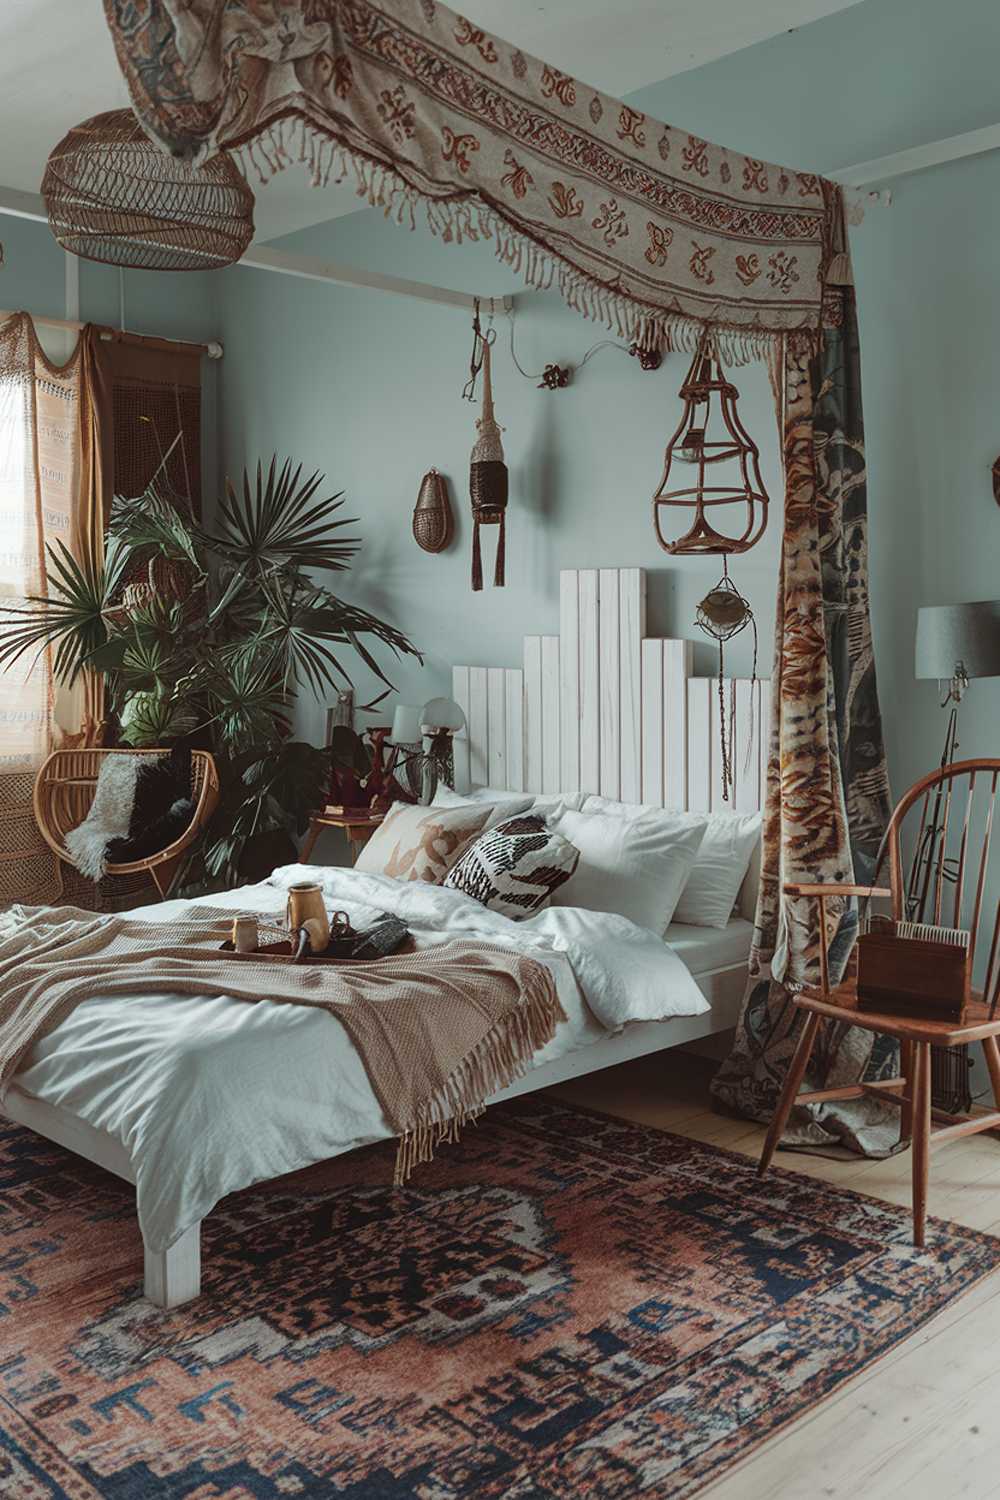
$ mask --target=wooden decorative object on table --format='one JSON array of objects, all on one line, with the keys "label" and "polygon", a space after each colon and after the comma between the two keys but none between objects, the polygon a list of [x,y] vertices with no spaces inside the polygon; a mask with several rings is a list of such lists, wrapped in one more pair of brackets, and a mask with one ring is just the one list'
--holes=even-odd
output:
[{"label": "wooden decorative object on table", "polygon": [[435,554],[445,550],[451,542],[453,531],[453,518],[445,478],[433,467],[422,479],[412,521],[413,536],[418,545],[427,552]]},{"label": "wooden decorative object on table", "polygon": [[[784,887],[787,898],[820,902],[819,985],[792,996],[805,1021],[760,1159],[760,1174],[767,1171],[793,1106],[833,1099],[872,1098],[900,1108],[901,1139],[912,1143],[913,1237],[918,1248],[925,1241],[930,1144],[1000,1127],[1000,908],[988,910],[984,896],[990,885],[991,832],[1000,778],[1000,758],[956,762],[930,773],[906,792],[889,821],[883,846],[889,861],[889,890],[854,885],[792,884]],[[902,1070],[897,1078],[799,1091],[823,1026],[857,1026],[899,1040]],[[931,1048],[957,1048],[981,1042],[996,1104],[993,1110],[958,1115],[931,1107]],[[857,979],[830,985],[826,902],[874,896],[891,898],[891,918],[876,919],[875,933],[861,937]],[[903,872],[904,827],[908,814],[916,809],[920,827],[904,843],[916,850],[909,874]],[[982,991],[968,989],[980,942],[989,944]],[[930,823],[939,828],[929,858],[920,834]],[[944,814],[935,825],[935,805],[943,797]]]},{"label": "wooden decorative object on table", "polygon": [[[684,404],[681,420],[666,449],[664,471],[653,502],[654,529],[661,547],[671,555],[733,554],[745,552],[755,545],[766,529],[769,500],[760,474],[758,450],[743,425],[737,409],[739,393],[725,375],[710,335],[703,336],[679,394]],[[720,529],[720,509],[735,505],[746,512],[742,530],[730,535]],[[661,528],[673,511],[678,521],[693,510],[690,528],[680,537],[670,541]],[[692,483],[668,490],[668,485],[676,463],[690,464],[696,470]],[[729,483],[720,474],[712,484],[714,466],[730,464]]]}]

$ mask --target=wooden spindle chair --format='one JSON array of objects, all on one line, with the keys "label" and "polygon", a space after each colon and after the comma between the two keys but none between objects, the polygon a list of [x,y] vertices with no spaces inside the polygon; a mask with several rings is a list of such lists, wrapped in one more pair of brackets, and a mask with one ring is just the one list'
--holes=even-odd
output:
[{"label": "wooden spindle chair", "polygon": [[[930,1147],[945,1141],[1000,1126],[1000,902],[988,913],[986,897],[991,875],[991,839],[1000,768],[1000,758],[958,762],[931,773],[908,790],[892,814],[883,845],[883,857],[888,857],[889,889],[853,885],[789,884],[783,888],[788,897],[818,900],[820,908],[820,985],[792,997],[805,1016],[801,1034],[761,1155],[759,1173],[767,1172],[793,1105],[871,1096],[900,1107],[901,1139],[911,1141],[913,1237],[918,1248],[925,1240]],[[826,923],[826,900],[836,897],[868,898],[888,897],[893,919],[967,930],[974,987],[976,953],[986,958],[981,988],[974,988],[962,1023],[859,1007],[855,978],[832,988],[829,983]],[[828,1023],[856,1025],[900,1040],[901,1076],[888,1080],[799,1093],[820,1029]],[[982,1043],[996,1108],[955,1116],[931,1107],[931,1046],[953,1047]],[[914,835],[906,816],[919,805],[919,824]],[[909,868],[904,868],[904,848],[909,851]]]}]

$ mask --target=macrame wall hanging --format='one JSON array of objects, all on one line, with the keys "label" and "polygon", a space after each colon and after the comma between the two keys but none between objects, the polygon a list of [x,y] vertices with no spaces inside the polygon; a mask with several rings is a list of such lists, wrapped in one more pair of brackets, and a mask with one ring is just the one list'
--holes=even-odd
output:
[{"label": "macrame wall hanging", "polygon": [[[756,680],[758,643],[756,622],[749,601],[742,595],[729,575],[728,557],[749,550],[762,536],[767,525],[768,497],[760,474],[758,450],[742,423],[738,410],[739,391],[726,377],[710,333],[705,330],[679,393],[683,403],[682,419],[667,446],[663,474],[653,501],[654,527],[659,544],[670,556],[723,556],[723,576],[698,605],[695,619],[700,629],[718,643],[722,797],[727,801],[733,785],[732,742],[734,703],[725,704],[724,645],[750,625],[754,638],[752,680]],[[674,511],[692,513],[690,528],[676,540],[667,539],[661,526]],[[694,467],[692,483],[668,490],[670,475],[677,463]],[[722,530],[726,508],[736,506],[737,523],[732,535]],[[746,739],[749,748],[753,738],[751,722]]]},{"label": "macrame wall hanging", "polygon": [[474,336],[469,378],[463,394],[470,401],[474,399],[477,376],[482,372],[482,414],[476,424],[478,435],[472,451],[470,463],[470,491],[473,519],[472,589],[479,592],[483,586],[483,578],[480,531],[482,526],[496,525],[499,529],[494,574],[494,586],[501,587],[505,584],[505,521],[509,482],[501,437],[502,428],[496,422],[493,407],[491,373],[491,349],[497,335],[491,326],[484,335],[481,327],[477,302],[473,326]]}]

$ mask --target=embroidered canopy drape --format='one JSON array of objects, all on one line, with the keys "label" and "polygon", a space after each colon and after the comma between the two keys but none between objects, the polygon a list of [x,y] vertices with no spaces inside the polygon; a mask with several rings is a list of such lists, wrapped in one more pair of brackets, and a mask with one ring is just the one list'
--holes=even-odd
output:
[{"label": "embroidered canopy drape", "polygon": [[352,173],[368,200],[409,223],[421,204],[432,228],[448,239],[493,237],[499,255],[538,287],[556,283],[571,306],[614,323],[623,335],[648,343],[692,339],[706,321],[752,341],[758,333],[818,332],[832,221],[831,187],[815,174],[792,171],[709,144],[591,88],[474,25],[436,0],[305,0],[278,6],[251,0],[105,0],[106,11],[136,112],[150,133],[172,152],[190,155],[238,149],[266,176],[293,159],[307,160],[317,184]]},{"label": "embroidered canopy drape", "polygon": [[[781,892],[785,881],[850,881],[868,874],[888,811],[888,791],[868,616],[865,468],[855,313],[840,188],[824,179],[716,146],[613,99],[477,27],[435,0],[292,0],[279,6],[250,0],[105,0],[106,13],[138,116],[165,148],[189,157],[234,150],[265,176],[296,159],[309,163],[317,185],[354,173],[360,193],[401,223],[413,225],[419,209],[445,239],[492,238],[499,256],[537,287],[556,286],[570,305],[645,346],[692,347],[709,326],[726,362],[767,357],[779,399],[786,477],[762,887],[752,962],[760,977],[748,992],[734,1052],[716,1084],[719,1101],[762,1119],[770,1114],[788,1056],[795,1014],[788,995],[817,976],[818,938],[812,906],[791,907]],[[859,1032],[845,1029],[817,1063],[828,1075],[857,1077],[882,1065]],[[828,1109],[824,1124],[806,1121],[805,1139],[846,1135],[868,1149],[881,1149],[855,1121],[832,1126]],[[850,944],[852,913],[842,923],[841,962]]]}]

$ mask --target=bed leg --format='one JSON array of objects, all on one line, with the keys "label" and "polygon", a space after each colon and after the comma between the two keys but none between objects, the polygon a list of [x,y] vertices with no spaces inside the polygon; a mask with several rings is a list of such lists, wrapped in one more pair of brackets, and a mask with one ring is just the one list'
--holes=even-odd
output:
[{"label": "bed leg", "polygon": [[155,1254],[145,1248],[144,1277],[144,1291],[147,1298],[157,1306],[167,1309],[176,1307],[200,1296],[201,1283],[200,1224],[196,1224],[165,1252]]}]

